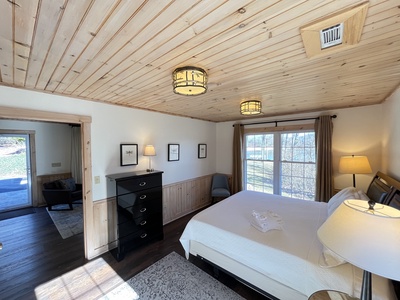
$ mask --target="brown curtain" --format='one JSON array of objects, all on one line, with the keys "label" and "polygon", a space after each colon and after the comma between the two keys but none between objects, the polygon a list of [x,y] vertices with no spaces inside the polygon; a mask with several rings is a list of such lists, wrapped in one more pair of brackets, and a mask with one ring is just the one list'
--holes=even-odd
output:
[{"label": "brown curtain", "polygon": [[233,151],[233,160],[232,183],[232,192],[233,194],[243,190],[243,146],[244,128],[238,124],[234,124]]},{"label": "brown curtain", "polygon": [[329,115],[321,116],[315,121],[316,154],[317,161],[316,184],[316,201],[324,202],[328,202],[333,194],[333,177],[332,154],[332,141],[333,125],[330,114]]}]

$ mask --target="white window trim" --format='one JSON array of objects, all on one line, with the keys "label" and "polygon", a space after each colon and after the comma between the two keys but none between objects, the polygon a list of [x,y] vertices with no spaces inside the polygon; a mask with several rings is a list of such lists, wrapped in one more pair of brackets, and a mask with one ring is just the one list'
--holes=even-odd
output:
[{"label": "white window trim", "polygon": [[[300,131],[304,132],[309,131],[315,131],[314,123],[310,124],[303,124],[283,126],[258,127],[252,128],[245,128],[244,132],[244,136],[254,134],[264,133],[268,134],[269,133],[280,132],[284,133],[285,132],[293,132]],[[279,163],[274,163],[274,174],[280,174],[280,151],[274,151],[274,161]],[[281,184],[279,176],[274,176],[273,183],[273,193],[279,196],[281,188]],[[274,135],[274,145],[280,145],[280,135]],[[246,173],[247,171],[245,164],[246,158],[243,161],[243,169]],[[245,149],[246,145],[244,143],[243,148],[244,153],[246,153]],[[247,175],[243,174],[244,178]],[[245,181],[245,185],[247,184]]]},{"label": "white window trim", "polygon": [[246,134],[259,133],[267,133],[280,131],[283,132],[288,131],[286,132],[295,131],[303,131],[314,130],[314,124],[304,124],[300,125],[280,126],[272,127],[245,128],[244,132],[245,136]]}]

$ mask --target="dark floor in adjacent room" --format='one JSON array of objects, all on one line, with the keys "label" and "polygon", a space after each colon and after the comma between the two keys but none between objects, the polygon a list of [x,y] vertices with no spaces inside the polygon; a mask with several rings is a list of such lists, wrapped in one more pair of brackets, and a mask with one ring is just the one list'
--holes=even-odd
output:
[{"label": "dark floor in adjacent room", "polygon": [[[36,213],[29,214],[0,221],[0,240],[3,244],[3,248],[0,252],[0,299],[36,299],[34,288],[40,285],[88,263],[84,257],[84,250],[83,233],[66,239],[62,239],[45,208],[35,208]],[[191,214],[164,226],[164,240],[154,242],[149,245],[128,253],[121,262],[117,262],[109,252],[101,256],[122,279],[126,280],[133,276],[163,257],[173,251],[184,256],[184,252],[179,239],[187,223],[194,214]],[[248,287],[240,283],[234,279],[224,274],[220,274],[219,280],[242,296],[247,299],[268,299]],[[209,274],[213,275],[213,268],[200,260],[194,259],[195,264]]]}]

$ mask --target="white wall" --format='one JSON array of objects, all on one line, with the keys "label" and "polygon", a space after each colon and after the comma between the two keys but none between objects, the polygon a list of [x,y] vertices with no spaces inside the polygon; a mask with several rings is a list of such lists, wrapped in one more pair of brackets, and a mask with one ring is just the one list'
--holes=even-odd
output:
[{"label": "white wall", "polygon": [[[163,185],[214,173],[216,169],[215,151],[216,147],[216,127],[215,123],[168,115],[142,110],[132,109],[66,97],[0,86],[0,106],[12,107],[47,111],[92,116],[91,136],[92,144],[92,176],[100,176],[100,184],[93,184],[93,200],[99,200],[107,197],[106,174],[142,170],[148,168],[148,158],[142,156],[145,144],[154,144],[158,155],[152,158],[152,166],[156,169],[164,171],[163,178]],[[120,156],[119,149],[121,143],[135,143],[139,145],[139,165],[120,167]],[[180,160],[175,162],[167,162],[167,143],[180,143]],[[207,159],[198,159],[197,148],[199,143],[205,143],[208,147]]]},{"label": "white wall", "polygon": [[356,179],[357,187],[361,188],[366,191],[373,176],[377,171],[382,171],[382,146],[381,142],[382,132],[382,105],[373,105],[364,107],[344,109],[337,111],[338,118],[334,121],[333,140],[333,160],[335,175],[335,187],[340,189],[352,185],[352,175],[338,173],[338,167],[340,156],[345,155],[366,155],[370,163],[373,174],[360,174],[356,175]]},{"label": "white wall", "polygon": [[[54,174],[68,172],[70,172],[71,134],[71,129],[69,125],[65,124],[51,123],[39,122],[21,121],[0,119],[0,129],[19,130],[31,130],[35,131],[36,159],[37,175]],[[53,168],[52,163],[61,163],[61,166]]]},{"label": "white wall", "polygon": [[[334,127],[333,134],[333,153],[334,175],[335,188],[343,188],[352,185],[352,175],[337,173],[340,156],[353,154],[358,155],[367,155],[369,159],[373,173],[381,170],[382,158],[381,136],[382,132],[382,105],[373,105],[364,107],[344,109],[340,109],[333,111],[328,111],[321,113],[314,113],[293,115],[270,118],[263,118],[255,120],[243,121],[240,123],[246,123],[268,121],[273,121],[281,119],[293,119],[313,117],[326,114],[332,115],[336,114],[337,118],[333,120]],[[217,172],[232,173],[232,164],[233,122],[217,123]],[[356,175],[357,187],[366,190],[373,174],[361,175]],[[287,125],[298,123],[286,123]],[[306,121],[303,123],[310,123],[310,121]],[[278,125],[285,125],[283,122]],[[260,125],[264,127],[268,125]]]},{"label": "white wall", "polygon": [[400,87],[398,87],[396,91],[384,102],[383,107],[383,137],[382,141],[383,147],[383,165],[382,163],[383,171],[399,180],[400,180]]},{"label": "white wall", "polygon": [[[93,200],[103,199],[107,196],[105,174],[124,172],[146,169],[148,165],[148,159],[142,156],[143,149],[146,144],[153,144],[157,151],[157,156],[152,158],[152,167],[164,171],[163,185],[217,172],[232,173],[232,158],[233,122],[213,123],[172,116],[146,111],[133,109],[70,98],[0,86],[0,106],[7,106],[92,116],[92,174],[101,178],[100,184],[93,186]],[[351,175],[339,174],[336,169],[340,156],[351,154],[368,155],[373,172],[380,170],[400,179],[400,121],[398,117],[400,112],[400,93],[399,88],[384,104],[316,113],[282,116],[280,119],[288,119],[314,117],[324,114],[337,114],[338,118],[334,119],[333,154],[336,189],[352,185]],[[137,143],[139,147],[139,166],[119,167],[119,143]],[[179,143],[181,147],[180,162],[167,162],[167,143]],[[356,175],[357,186],[365,190],[373,174]],[[197,159],[197,143],[206,143],[208,147],[207,159]],[[262,118],[255,121],[263,121],[280,120],[278,118]],[[384,137],[382,147],[382,134]]]}]

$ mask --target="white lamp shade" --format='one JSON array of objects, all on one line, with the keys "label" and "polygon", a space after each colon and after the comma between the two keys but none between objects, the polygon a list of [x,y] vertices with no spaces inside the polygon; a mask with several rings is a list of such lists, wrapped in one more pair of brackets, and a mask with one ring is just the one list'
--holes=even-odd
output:
[{"label": "white lamp shade", "polygon": [[339,172],[345,174],[367,174],[372,173],[372,170],[369,163],[367,156],[343,156],[340,158],[339,167]]},{"label": "white lamp shade", "polygon": [[152,145],[146,145],[145,149],[144,150],[144,154],[142,155],[147,156],[156,156],[156,152],[154,146]]},{"label": "white lamp shade", "polygon": [[350,263],[362,269],[389,279],[400,281],[400,259],[399,255],[400,245],[400,210],[384,205],[376,203],[373,211],[369,210],[368,202],[363,200],[345,200],[324,223],[319,229],[317,233],[321,243]]}]

